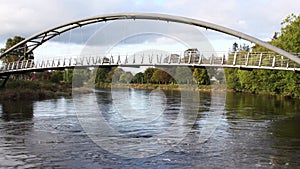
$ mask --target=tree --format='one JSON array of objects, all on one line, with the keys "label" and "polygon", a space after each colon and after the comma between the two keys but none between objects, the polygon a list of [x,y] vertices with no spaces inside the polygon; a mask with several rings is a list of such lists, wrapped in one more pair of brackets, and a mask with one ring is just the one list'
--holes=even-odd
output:
[{"label": "tree", "polygon": [[165,71],[160,69],[156,69],[156,70],[153,74],[151,78],[151,82],[157,83],[161,84],[162,83],[166,84],[170,82],[171,80],[172,82],[172,77]]},{"label": "tree", "polygon": [[59,70],[56,70],[52,72],[50,76],[50,81],[54,83],[61,83],[59,82],[63,81],[64,76],[64,72]]},{"label": "tree", "polygon": [[[110,77],[112,82],[116,83],[120,82],[120,78],[124,73],[125,75],[125,71],[123,69],[119,68],[114,68],[109,72],[108,77],[109,79]],[[107,79],[107,81],[111,81],[110,80]]]},{"label": "tree", "polygon": [[249,45],[244,44],[246,43],[238,45],[238,43],[234,42],[232,48],[232,52],[239,52],[237,51],[242,52],[249,52],[250,50],[250,49]]},{"label": "tree", "polygon": [[210,80],[207,70],[204,68],[195,68],[193,74],[195,80],[198,85],[208,85],[210,84]]},{"label": "tree", "polygon": [[273,40],[272,43],[272,44],[290,52],[299,53],[300,53],[300,15],[296,16],[295,14],[291,14],[280,24],[285,27],[281,28],[281,32],[278,38]]},{"label": "tree", "polygon": [[[7,62],[12,62],[17,61],[22,59],[33,59],[33,53],[28,54],[25,58],[23,58],[24,54],[27,49],[28,48],[26,44],[22,47],[13,51],[6,55],[3,59],[4,62],[9,63]],[[7,39],[5,48],[0,50],[3,52],[7,50],[17,44],[25,39],[26,38],[24,38],[20,36],[14,36],[16,37]]]},{"label": "tree", "polygon": [[67,83],[72,83],[74,69],[68,69],[64,70],[64,72],[63,81]]},{"label": "tree", "polygon": [[95,83],[105,83],[107,79],[109,80],[109,78],[107,78],[108,75],[112,68],[108,67],[109,68],[100,68],[100,67],[96,69],[93,70],[97,73],[96,74]]},{"label": "tree", "polygon": [[143,84],[144,82],[144,74],[142,72],[138,72],[140,73],[135,74],[132,80],[133,83]]},{"label": "tree", "polygon": [[154,73],[157,69],[153,68],[147,68],[144,73],[144,81],[148,83],[151,83],[151,79]]},{"label": "tree", "polygon": [[[254,93],[262,91],[272,93],[295,97],[300,98],[300,87],[299,83],[300,79],[300,75],[290,71],[263,70],[254,70],[250,71],[234,69],[227,68],[225,70],[227,87],[231,89],[238,90],[244,90],[249,91]],[[282,22],[282,27],[281,32],[276,34],[276,37],[272,39],[271,44],[288,51],[296,53],[300,53],[300,15],[298,16],[291,14]],[[271,51],[259,45],[255,45],[252,49],[253,52],[269,52]],[[233,54],[230,54],[228,61],[233,60]]]},{"label": "tree", "polygon": [[238,45],[235,41],[233,44],[232,51],[234,52],[238,51]]}]

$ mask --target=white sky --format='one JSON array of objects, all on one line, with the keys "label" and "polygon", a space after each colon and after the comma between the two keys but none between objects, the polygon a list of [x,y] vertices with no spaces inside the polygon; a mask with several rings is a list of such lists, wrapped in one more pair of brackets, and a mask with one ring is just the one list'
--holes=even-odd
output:
[{"label": "white sky", "polygon": [[[111,0],[107,1],[101,0],[90,0],[86,1],[78,0],[49,0],[45,1],[37,0],[0,0],[0,48],[4,48],[5,44],[7,38],[17,35],[24,37],[28,37],[36,33],[61,24],[75,20],[92,16],[111,13],[130,12],[147,12],[171,14],[193,18],[213,23],[236,30],[266,41],[270,40],[275,32],[279,32],[281,27],[280,22],[291,13],[300,14],[300,0],[250,0],[246,1],[238,0],[155,0]],[[42,48],[44,50],[37,50],[40,54],[65,53],[66,49],[74,51],[81,50],[82,45],[78,44],[72,44],[69,36],[69,40],[65,40],[58,42],[50,42]],[[214,39],[214,34],[208,34],[207,36],[216,50],[226,51],[232,46],[233,42],[245,43],[238,39],[232,38],[222,35]]]}]

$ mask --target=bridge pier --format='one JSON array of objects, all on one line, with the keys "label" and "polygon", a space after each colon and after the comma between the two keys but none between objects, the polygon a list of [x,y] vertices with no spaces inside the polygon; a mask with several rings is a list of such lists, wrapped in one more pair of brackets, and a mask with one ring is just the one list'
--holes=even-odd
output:
[{"label": "bridge pier", "polygon": [[1,85],[0,88],[4,88],[6,83],[7,83],[8,80],[10,75],[9,74],[7,75],[0,75],[0,79],[2,79],[3,80]]}]

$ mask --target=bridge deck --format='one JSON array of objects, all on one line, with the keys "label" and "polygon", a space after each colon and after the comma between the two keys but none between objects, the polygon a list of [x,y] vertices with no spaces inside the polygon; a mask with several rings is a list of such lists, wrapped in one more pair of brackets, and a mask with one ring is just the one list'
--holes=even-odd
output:
[{"label": "bridge deck", "polygon": [[27,60],[9,63],[5,64],[0,67],[0,75],[14,74],[26,72],[34,72],[46,70],[66,69],[78,67],[107,67],[112,66],[129,67],[152,66],[158,67],[165,66],[163,67],[174,66],[203,67],[228,68],[250,69],[248,70],[257,69],[275,70],[296,71],[300,71],[300,65],[291,60],[279,55],[272,53],[267,53],[235,52],[226,57],[225,54],[219,56],[215,54],[208,55],[202,54],[197,55],[181,56],[177,54],[150,54],[146,55],[142,54],[136,55],[123,55],[89,56],[82,56],[75,58],[62,57],[53,59],[37,60]]}]

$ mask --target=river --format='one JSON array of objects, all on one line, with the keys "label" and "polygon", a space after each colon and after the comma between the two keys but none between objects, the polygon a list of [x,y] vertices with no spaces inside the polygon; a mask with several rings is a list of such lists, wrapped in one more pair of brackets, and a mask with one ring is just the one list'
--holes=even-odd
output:
[{"label": "river", "polygon": [[[159,90],[151,91],[145,90],[129,89],[122,97],[122,91],[100,90],[94,93],[78,95],[71,99],[64,98],[39,101],[11,101],[0,103],[0,168],[296,168],[300,166],[300,101],[274,96],[233,93],[213,94],[205,92],[199,94],[199,98],[196,108],[194,103],[189,104],[180,91],[170,91],[164,92]],[[83,112],[90,112],[89,116],[96,109],[100,116],[89,117]]]}]

